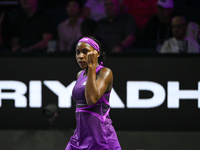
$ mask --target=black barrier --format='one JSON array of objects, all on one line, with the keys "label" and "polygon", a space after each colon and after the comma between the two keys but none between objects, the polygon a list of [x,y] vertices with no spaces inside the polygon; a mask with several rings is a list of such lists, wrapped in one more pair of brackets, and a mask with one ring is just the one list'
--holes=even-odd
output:
[{"label": "black barrier", "polygon": [[[108,56],[104,64],[112,70],[114,75],[113,93],[111,97],[111,107],[110,116],[113,120],[113,124],[116,130],[131,130],[154,131],[195,131],[199,130],[200,120],[200,84],[198,85],[200,78],[200,55],[133,55],[125,56],[114,55]],[[0,57],[0,93],[0,129],[46,129],[50,128],[57,129],[66,129],[75,128],[76,124],[75,119],[75,105],[71,98],[71,90],[76,79],[76,74],[80,69],[76,61],[74,56],[69,56],[66,54],[26,54],[21,55],[15,54],[5,54]]]}]

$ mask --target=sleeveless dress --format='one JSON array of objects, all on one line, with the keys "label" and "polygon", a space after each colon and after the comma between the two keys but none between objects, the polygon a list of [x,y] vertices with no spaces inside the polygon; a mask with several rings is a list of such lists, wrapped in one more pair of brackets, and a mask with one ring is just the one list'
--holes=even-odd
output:
[{"label": "sleeveless dress", "polygon": [[[77,80],[72,92],[72,96],[74,100],[76,103],[76,119],[77,125],[73,135],[70,139],[69,143],[67,145],[65,150],[121,150],[121,148],[114,128],[112,125],[112,121],[109,116],[110,107],[109,104],[109,99],[110,93],[104,94],[98,101],[98,102],[93,105],[87,105],[84,92],[85,90],[85,86],[87,79],[87,75],[85,78],[84,75],[85,71],[82,71],[82,72]],[[100,65],[96,68],[96,73],[101,69],[104,67]]]}]

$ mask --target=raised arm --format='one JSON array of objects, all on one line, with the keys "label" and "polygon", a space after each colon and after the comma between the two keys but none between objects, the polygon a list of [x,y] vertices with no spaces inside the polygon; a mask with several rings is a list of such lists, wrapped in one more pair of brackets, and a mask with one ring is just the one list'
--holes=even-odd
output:
[{"label": "raised arm", "polygon": [[86,101],[88,105],[92,105],[96,103],[103,95],[105,93],[110,91],[112,87],[113,77],[112,71],[108,68],[102,68],[96,75],[96,62],[95,57],[97,57],[95,53],[96,52],[90,52],[88,55],[88,60],[90,61],[88,64],[88,69],[87,80],[85,88],[85,93]]}]

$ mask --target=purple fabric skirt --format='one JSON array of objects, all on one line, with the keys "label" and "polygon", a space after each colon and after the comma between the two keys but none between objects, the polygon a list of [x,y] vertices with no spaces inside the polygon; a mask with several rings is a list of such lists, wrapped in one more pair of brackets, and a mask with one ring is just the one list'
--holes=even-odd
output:
[{"label": "purple fabric skirt", "polygon": [[74,134],[70,139],[69,143],[67,145],[65,150],[121,150],[121,147],[118,140],[117,135],[113,126],[112,127],[112,122],[108,115],[107,117],[103,119],[104,121],[101,120],[97,117],[89,113],[85,112],[76,112],[76,116],[77,126],[74,132]]}]

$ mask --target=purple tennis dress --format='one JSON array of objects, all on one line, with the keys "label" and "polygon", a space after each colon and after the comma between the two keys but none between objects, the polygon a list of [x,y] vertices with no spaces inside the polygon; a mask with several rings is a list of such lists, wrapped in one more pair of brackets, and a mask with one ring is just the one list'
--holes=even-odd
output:
[{"label": "purple tennis dress", "polygon": [[[88,106],[86,103],[85,94],[84,95],[86,80],[87,82],[87,75],[85,78],[84,75],[85,71],[82,71],[73,89],[72,95],[74,100],[76,103],[76,118],[77,126],[74,132],[74,135],[71,137],[69,142],[65,150],[121,150],[121,148],[114,127],[112,126],[112,122],[109,116],[109,112],[110,108],[109,103],[109,99],[110,93],[105,94],[100,98],[98,102],[93,105]],[[103,66],[99,65],[96,69],[96,74]]]}]

